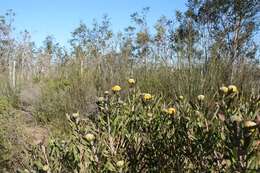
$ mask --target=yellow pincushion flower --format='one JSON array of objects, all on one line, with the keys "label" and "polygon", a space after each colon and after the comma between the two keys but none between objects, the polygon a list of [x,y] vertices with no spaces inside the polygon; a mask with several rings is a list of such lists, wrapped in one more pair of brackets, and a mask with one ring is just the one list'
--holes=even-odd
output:
[{"label": "yellow pincushion flower", "polygon": [[180,95],[179,98],[181,100],[185,99],[184,98],[184,96]]},{"label": "yellow pincushion flower", "polygon": [[168,114],[172,115],[176,114],[176,109],[172,107],[170,108],[168,108],[167,111]]},{"label": "yellow pincushion flower", "polygon": [[232,92],[233,93],[238,93],[238,90],[236,86],[234,85],[229,85],[228,87],[228,91]]},{"label": "yellow pincushion flower", "polygon": [[124,161],[122,160],[116,162],[117,167],[122,168],[124,165]]},{"label": "yellow pincushion flower", "polygon": [[199,101],[203,101],[205,98],[205,96],[203,95],[198,95],[198,97],[197,97]]},{"label": "yellow pincushion flower", "polygon": [[122,88],[118,85],[116,85],[112,87],[112,91],[115,92],[119,92],[121,89]]},{"label": "yellow pincushion flower", "polygon": [[91,142],[95,140],[95,136],[93,134],[89,133],[85,135],[84,138],[89,142]]},{"label": "yellow pincushion flower", "polygon": [[221,88],[220,86],[220,91],[224,93],[224,94],[228,93],[228,89],[229,90],[227,87],[223,86]]},{"label": "yellow pincushion flower", "polygon": [[129,85],[134,85],[135,84],[135,80],[131,78],[129,79],[128,80]]},{"label": "yellow pincushion flower", "polygon": [[143,96],[144,101],[148,101],[152,99],[152,95],[148,93],[145,93]]}]

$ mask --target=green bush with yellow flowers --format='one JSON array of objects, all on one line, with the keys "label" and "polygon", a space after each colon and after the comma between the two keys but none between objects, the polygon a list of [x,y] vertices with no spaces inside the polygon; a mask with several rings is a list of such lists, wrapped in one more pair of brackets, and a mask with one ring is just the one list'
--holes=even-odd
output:
[{"label": "green bush with yellow flowers", "polygon": [[199,96],[193,100],[189,100],[182,96],[177,96],[169,102],[164,100],[163,97],[154,93],[142,93],[138,88],[136,81],[133,78],[128,80],[129,88],[122,88],[118,85],[113,86],[111,91],[105,91],[103,96],[99,97],[97,101],[98,109],[98,114],[94,117],[89,117],[81,115],[81,113],[71,113],[66,116],[72,131],[71,135],[64,140],[57,138],[50,139],[48,147],[36,148],[34,152],[35,161],[25,170],[21,171],[64,172],[184,172],[257,172],[260,168],[260,143],[259,126],[260,116],[259,112],[260,104],[260,97],[252,94],[249,99],[244,98],[243,95],[235,85],[223,86],[215,93],[214,98],[208,98],[206,94]]}]

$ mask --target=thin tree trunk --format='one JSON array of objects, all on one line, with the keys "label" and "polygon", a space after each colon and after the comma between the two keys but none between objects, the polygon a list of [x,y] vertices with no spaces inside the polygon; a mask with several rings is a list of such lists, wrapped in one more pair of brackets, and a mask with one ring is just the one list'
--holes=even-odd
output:
[{"label": "thin tree trunk", "polygon": [[14,89],[16,86],[16,79],[15,75],[16,71],[16,62],[14,59],[13,63],[12,74],[12,85]]},{"label": "thin tree trunk", "polygon": [[236,23],[235,31],[234,35],[233,44],[233,52],[234,52],[232,57],[231,58],[231,81],[229,82],[233,83],[234,77],[234,69],[235,71],[234,63],[237,58],[238,54],[237,55],[238,43],[238,38],[240,30],[241,19],[239,19]]}]

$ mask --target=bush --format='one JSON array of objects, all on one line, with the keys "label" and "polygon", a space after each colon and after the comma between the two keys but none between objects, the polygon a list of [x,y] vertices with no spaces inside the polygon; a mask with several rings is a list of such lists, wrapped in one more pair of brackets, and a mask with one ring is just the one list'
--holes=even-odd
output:
[{"label": "bush", "polygon": [[10,106],[8,99],[9,98],[4,97],[0,97],[0,113],[2,113],[2,112],[7,110]]},{"label": "bush", "polygon": [[204,172],[208,171],[217,172],[243,172],[247,171],[252,172],[256,172],[259,168],[259,111],[260,97],[252,95],[249,100],[245,99],[240,91],[236,87],[232,85],[227,88],[222,87],[215,95],[213,99],[205,95],[201,95],[190,101],[186,97],[176,95],[174,99],[169,102],[165,101],[163,96],[143,93],[136,87],[132,83],[126,91],[125,96],[123,99],[120,87],[114,87],[112,93],[105,92],[104,96],[99,98],[97,102],[99,112],[96,117],[82,117],[79,113],[67,114],[68,123],[71,129],[71,134],[64,140],[57,138],[51,139],[48,147],[43,149],[39,148],[39,151],[46,151],[46,157],[42,154],[35,155],[36,161],[33,169],[49,172],[142,172]]}]

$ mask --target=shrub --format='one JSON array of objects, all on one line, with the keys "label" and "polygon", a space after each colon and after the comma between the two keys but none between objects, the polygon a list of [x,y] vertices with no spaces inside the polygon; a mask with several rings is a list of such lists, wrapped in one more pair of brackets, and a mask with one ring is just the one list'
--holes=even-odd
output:
[{"label": "shrub", "polygon": [[125,97],[122,97],[121,90],[115,90],[114,87],[112,93],[105,92],[104,96],[100,97],[97,102],[99,112],[96,117],[82,117],[79,113],[67,114],[68,123],[71,129],[71,134],[64,140],[57,138],[51,139],[49,145],[46,149],[46,157],[41,154],[36,155],[37,160],[36,169],[54,172],[168,172],[174,171],[177,172],[204,172],[208,171],[217,172],[232,172],[237,171],[242,172],[249,171],[256,172],[259,168],[259,96],[251,96],[250,100],[246,100],[241,92],[233,89],[236,86],[228,87],[228,92],[217,91],[213,99],[205,95],[191,101],[184,97],[176,97],[170,101],[165,101],[163,96],[146,93],[142,93],[137,86],[129,85],[128,89],[123,88],[126,92]]}]

